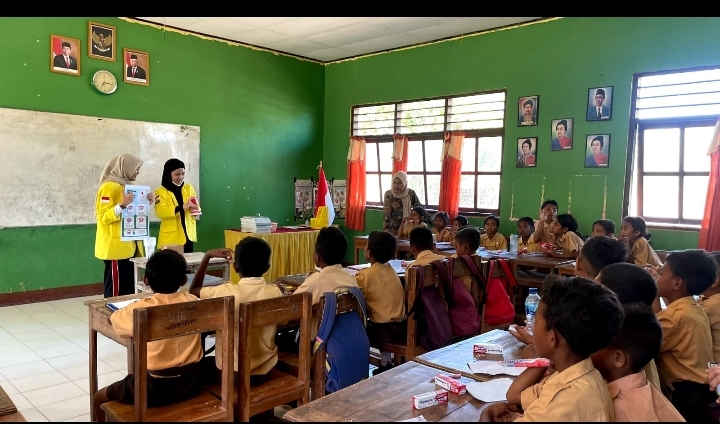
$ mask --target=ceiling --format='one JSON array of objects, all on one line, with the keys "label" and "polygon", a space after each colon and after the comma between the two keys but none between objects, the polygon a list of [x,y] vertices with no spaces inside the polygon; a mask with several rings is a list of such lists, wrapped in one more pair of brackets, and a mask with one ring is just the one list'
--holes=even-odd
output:
[{"label": "ceiling", "polygon": [[320,61],[327,62],[392,49],[404,47],[539,19],[535,17],[368,17],[244,17],[138,17],[138,19],[192,32],[225,39]]}]

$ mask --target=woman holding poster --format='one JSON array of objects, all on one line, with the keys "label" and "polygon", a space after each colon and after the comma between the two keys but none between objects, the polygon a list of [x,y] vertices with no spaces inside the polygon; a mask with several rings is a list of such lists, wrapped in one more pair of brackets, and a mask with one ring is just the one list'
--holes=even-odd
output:
[{"label": "woman holding poster", "polygon": [[193,242],[197,242],[196,223],[201,213],[194,188],[188,183],[184,182],[185,172],[185,166],[183,162],[174,158],[167,161],[164,166],[161,183],[161,187],[156,190],[156,196],[155,208],[156,214],[161,221],[158,242],[158,246],[177,245],[183,245],[185,254],[193,252]]},{"label": "woman holding poster", "polygon": [[[104,261],[105,266],[104,275],[104,297],[111,297],[135,293],[134,284],[134,268],[129,258],[142,255],[142,244],[136,241],[121,241],[122,226],[121,222],[123,210],[135,200],[132,192],[125,194],[125,186],[131,184],[136,179],[143,161],[132,154],[124,154],[110,159],[104,168],[99,181],[100,185],[96,197],[95,208],[97,223],[95,249],[95,256]],[[154,198],[153,193],[147,193],[148,201],[152,202]]]}]

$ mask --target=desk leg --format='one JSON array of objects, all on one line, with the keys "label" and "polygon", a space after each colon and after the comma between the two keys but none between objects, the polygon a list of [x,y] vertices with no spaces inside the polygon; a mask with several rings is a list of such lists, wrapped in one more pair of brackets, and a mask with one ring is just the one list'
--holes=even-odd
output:
[{"label": "desk leg", "polygon": [[128,339],[127,354],[127,358],[128,374],[133,374],[134,370],[134,350],[133,345],[134,345],[132,336]]},{"label": "desk leg", "polygon": [[137,263],[134,263],[134,280],[133,284],[135,288],[135,294],[140,293],[138,286],[139,276],[139,268]]},{"label": "desk leg", "polygon": [[354,252],[354,264],[359,264],[359,250],[360,250],[356,244]]},{"label": "desk leg", "polygon": [[93,310],[90,308],[89,317],[90,326],[89,333],[89,373],[90,409],[91,421],[96,422],[95,412],[93,406],[93,398],[98,389],[97,372],[97,331],[92,327],[93,319]]}]

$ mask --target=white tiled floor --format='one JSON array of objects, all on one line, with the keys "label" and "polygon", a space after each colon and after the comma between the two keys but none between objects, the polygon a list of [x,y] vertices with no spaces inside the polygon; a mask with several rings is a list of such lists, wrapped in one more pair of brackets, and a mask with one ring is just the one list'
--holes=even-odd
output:
[{"label": "white tiled floor", "polygon": [[[89,421],[88,338],[88,311],[84,301],[103,297],[93,296],[6,307],[0,307],[0,384],[28,422]],[[127,374],[126,349],[113,341],[98,335],[98,379],[100,388],[122,378]]]}]

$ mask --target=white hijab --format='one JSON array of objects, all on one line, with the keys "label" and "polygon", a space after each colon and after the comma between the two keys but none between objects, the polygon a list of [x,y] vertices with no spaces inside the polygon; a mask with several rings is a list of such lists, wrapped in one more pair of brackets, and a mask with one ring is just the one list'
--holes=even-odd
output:
[{"label": "white hijab", "polygon": [[404,189],[400,192],[395,192],[391,185],[391,191],[394,197],[395,198],[401,200],[403,205],[403,217],[409,217],[412,209],[412,204],[410,199],[406,173],[403,171],[397,171],[393,176],[392,181],[394,182],[395,179],[400,179],[404,186]]}]

